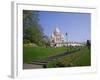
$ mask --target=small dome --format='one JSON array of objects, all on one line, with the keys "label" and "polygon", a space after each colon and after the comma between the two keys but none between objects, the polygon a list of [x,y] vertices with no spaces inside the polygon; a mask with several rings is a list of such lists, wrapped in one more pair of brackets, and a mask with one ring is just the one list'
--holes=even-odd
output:
[{"label": "small dome", "polygon": [[60,31],[58,27],[56,27],[55,30],[55,32],[60,33]]}]

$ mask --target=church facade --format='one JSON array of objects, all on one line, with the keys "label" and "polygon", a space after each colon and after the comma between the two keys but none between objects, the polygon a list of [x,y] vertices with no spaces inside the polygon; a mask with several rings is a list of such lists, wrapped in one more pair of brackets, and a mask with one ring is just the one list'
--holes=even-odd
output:
[{"label": "church facade", "polygon": [[64,36],[60,31],[58,27],[56,27],[54,31],[53,31],[51,35],[51,40],[50,38],[51,42],[51,46],[58,47],[64,46],[65,38]]},{"label": "church facade", "polygon": [[[50,39],[50,43],[51,47],[56,47],[69,46],[83,46],[83,44],[82,43],[74,42],[75,41],[71,42],[66,39],[68,37],[66,35],[62,34],[58,27],[56,27],[54,31],[52,33]],[[66,37],[66,38],[65,39],[65,37]]]}]

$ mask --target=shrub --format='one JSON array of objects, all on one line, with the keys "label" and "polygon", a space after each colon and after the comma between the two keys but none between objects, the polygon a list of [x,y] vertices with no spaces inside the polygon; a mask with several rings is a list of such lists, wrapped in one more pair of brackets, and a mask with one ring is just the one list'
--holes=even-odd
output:
[{"label": "shrub", "polygon": [[30,40],[26,39],[24,39],[23,42],[25,44],[31,43]]}]

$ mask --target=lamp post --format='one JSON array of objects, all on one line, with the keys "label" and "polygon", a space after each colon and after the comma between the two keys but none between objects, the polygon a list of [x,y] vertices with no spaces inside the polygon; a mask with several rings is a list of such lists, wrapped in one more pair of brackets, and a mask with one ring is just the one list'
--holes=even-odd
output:
[{"label": "lamp post", "polygon": [[68,51],[68,33],[66,31],[66,35],[67,47],[67,53]]}]

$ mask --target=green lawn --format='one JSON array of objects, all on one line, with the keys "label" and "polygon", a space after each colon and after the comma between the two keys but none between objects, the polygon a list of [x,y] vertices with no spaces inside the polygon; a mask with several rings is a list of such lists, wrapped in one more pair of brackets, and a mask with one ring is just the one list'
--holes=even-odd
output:
[{"label": "green lawn", "polygon": [[66,51],[66,48],[65,47],[53,48],[49,48],[35,47],[24,47],[23,50],[23,59],[24,63],[27,63],[33,61],[31,60],[36,60],[45,58],[49,56],[55,55]]},{"label": "green lawn", "polygon": [[88,48],[85,47],[80,50],[80,51],[67,55],[60,59],[55,61],[50,62],[48,65],[49,69],[51,67],[68,67],[81,66],[90,66],[91,64],[91,56]]},{"label": "green lawn", "polygon": [[[50,68],[55,67],[62,67],[77,66],[87,66],[91,65],[91,55],[88,48],[86,47],[82,48],[80,51],[70,54],[69,54],[61,58],[56,60],[49,63],[48,64],[47,66]],[[23,47],[23,59],[24,63],[28,63],[34,60],[40,60],[49,56],[56,55],[63,52],[67,51],[67,48],[66,47],[52,48],[37,47]],[[74,47],[70,50],[76,49],[78,47]]]},{"label": "green lawn", "polygon": [[91,64],[91,56],[90,51],[86,48],[82,50],[79,52],[83,55],[79,56],[79,58],[78,58],[72,62],[75,63],[73,64],[80,66],[90,66]]}]

